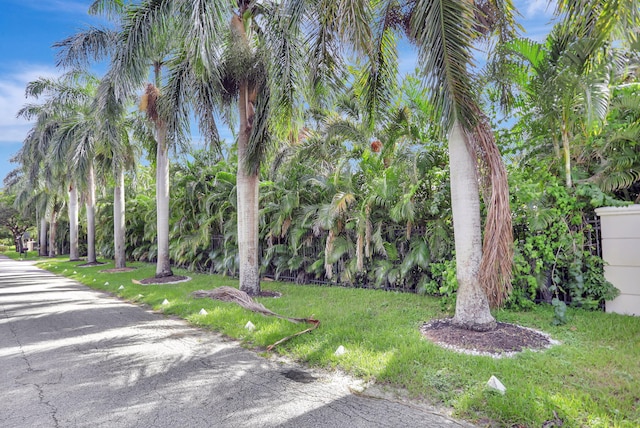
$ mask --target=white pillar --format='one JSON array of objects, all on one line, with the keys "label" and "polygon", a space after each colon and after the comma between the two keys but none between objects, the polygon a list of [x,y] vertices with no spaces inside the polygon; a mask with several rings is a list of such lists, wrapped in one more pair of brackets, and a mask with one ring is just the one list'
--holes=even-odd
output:
[{"label": "white pillar", "polygon": [[614,299],[605,303],[606,311],[624,314],[640,316],[640,204],[624,207],[605,207],[596,209],[596,213],[601,220],[602,256],[605,263],[604,276],[610,282],[620,291],[620,295]]}]

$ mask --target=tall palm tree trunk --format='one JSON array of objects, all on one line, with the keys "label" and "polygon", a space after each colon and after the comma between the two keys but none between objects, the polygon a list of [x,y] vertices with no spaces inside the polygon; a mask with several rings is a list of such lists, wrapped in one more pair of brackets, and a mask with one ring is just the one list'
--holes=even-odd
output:
[{"label": "tall palm tree trunk", "polygon": [[78,237],[78,226],[79,228],[78,214],[79,210],[78,205],[78,194],[77,187],[73,181],[69,188],[69,197],[68,214],[69,218],[70,240],[70,252],[69,257],[70,261],[75,261],[79,260]]},{"label": "tall palm tree trunk", "polygon": [[124,183],[124,172],[122,168],[118,166],[116,173],[116,181],[114,189],[114,244],[115,268],[122,268],[126,267],[125,248],[125,206]]},{"label": "tall palm tree trunk", "polygon": [[57,226],[57,212],[53,209],[52,209],[49,222],[50,225],[49,230],[49,244],[48,253],[49,257],[55,257],[56,253],[56,245],[55,245]]},{"label": "tall palm tree trunk", "polygon": [[153,61],[154,77],[154,85],[149,85],[147,89],[148,104],[147,114],[151,119],[155,125],[155,134],[157,146],[156,161],[156,204],[157,226],[157,260],[155,277],[158,278],[173,276],[170,260],[169,245],[169,206],[170,196],[169,163],[167,133],[167,126],[164,120],[160,118],[157,111],[156,104],[159,93],[157,89],[162,83],[161,75],[162,61]]},{"label": "tall palm tree trunk", "polygon": [[165,277],[173,275],[170,262],[169,245],[169,164],[166,124],[158,122],[156,126],[157,138],[156,178],[157,230],[157,252],[156,277]]},{"label": "tall palm tree trunk", "polygon": [[250,106],[249,85],[245,80],[240,86],[239,96],[240,130],[237,143],[238,157],[237,190],[238,241],[240,290],[244,291],[250,295],[256,295],[260,293],[260,287],[258,263],[258,242],[259,204],[258,200],[259,192],[259,170],[252,172],[248,171],[246,164],[251,127],[249,117],[252,110]]},{"label": "tall palm tree trunk", "polygon": [[95,238],[95,173],[92,161],[88,167],[87,188],[86,213],[87,219],[87,263],[96,263]]},{"label": "tall palm tree trunk", "polygon": [[45,215],[43,215],[40,220],[39,244],[39,256],[47,256],[47,220]]},{"label": "tall palm tree trunk", "polygon": [[456,121],[449,137],[450,173],[452,208],[456,257],[458,288],[455,315],[453,319],[454,323],[466,329],[481,331],[487,331],[495,328],[495,320],[491,314],[487,296],[481,285],[479,277],[482,254],[482,240],[480,210],[479,188],[474,156],[467,145],[461,125]]}]

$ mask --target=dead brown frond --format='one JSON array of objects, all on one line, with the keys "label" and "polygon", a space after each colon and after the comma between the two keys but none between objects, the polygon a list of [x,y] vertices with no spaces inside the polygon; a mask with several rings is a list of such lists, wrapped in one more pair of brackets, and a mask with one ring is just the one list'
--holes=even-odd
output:
[{"label": "dead brown frond", "polygon": [[150,83],[148,83],[145,92],[142,97],[140,104],[140,111],[146,111],[148,117],[152,122],[157,122],[159,118],[157,106],[157,102],[160,95],[160,91],[157,87]]},{"label": "dead brown frond", "polygon": [[198,290],[193,292],[192,295],[197,298],[210,298],[226,302],[233,302],[238,304],[248,310],[265,315],[281,317],[280,316],[266,308],[261,304],[255,301],[245,292],[235,288],[223,286],[212,290]]},{"label": "dead brown frond", "polygon": [[503,304],[512,291],[513,235],[507,173],[487,118],[478,108],[477,113],[477,118],[472,130],[467,131],[467,141],[472,145],[480,160],[479,171],[485,193],[485,204],[487,208],[487,214],[484,231],[483,252],[480,268],[480,281],[487,295],[491,307],[498,307]]},{"label": "dead brown frond", "polygon": [[492,1],[482,0],[474,0],[475,8],[474,10],[475,20],[474,30],[483,36],[487,35],[496,25],[499,20],[499,12],[500,12]]}]

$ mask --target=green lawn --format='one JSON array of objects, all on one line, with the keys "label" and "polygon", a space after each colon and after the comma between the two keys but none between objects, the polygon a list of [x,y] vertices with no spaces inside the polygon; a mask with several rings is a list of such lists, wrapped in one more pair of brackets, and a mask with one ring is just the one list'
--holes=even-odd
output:
[{"label": "green lawn", "polygon": [[[303,286],[277,282],[262,282],[262,288],[282,292],[282,298],[257,299],[270,309],[280,314],[295,317],[313,316],[322,322],[316,331],[295,338],[277,348],[277,352],[316,367],[339,368],[363,379],[375,380],[378,385],[404,389],[414,398],[453,408],[456,416],[484,425],[511,426],[539,427],[557,415],[567,427],[613,427],[640,426],[640,318],[568,309],[568,325],[552,326],[553,310],[549,307],[538,307],[530,312],[498,311],[494,314],[499,321],[515,323],[547,332],[562,344],[542,352],[524,352],[513,358],[494,359],[489,357],[462,355],[440,348],[423,339],[418,329],[424,321],[449,315],[442,312],[437,299],[417,295],[335,287]],[[136,286],[131,280],[154,276],[155,266],[132,262],[136,271],[124,273],[99,273],[106,268],[113,267],[112,263],[98,267],[77,268],[78,263],[59,258],[40,261],[40,266],[55,273],[73,278],[93,288],[107,291],[129,301],[145,303],[157,310],[184,318],[196,325],[218,331],[240,340],[247,346],[262,350],[269,344],[308,327],[252,313],[234,304],[190,297],[190,291],[227,285],[237,287],[237,280],[218,276],[201,275],[179,270],[175,273],[193,277],[192,281],[175,285]],[[485,389],[484,385],[491,375],[497,376],[508,389],[504,396]],[[342,344],[348,352],[338,358],[333,352]],[[255,331],[249,332],[244,327],[249,320],[256,325]],[[203,307],[208,315],[198,315]],[[161,305],[166,298],[170,304]]]}]

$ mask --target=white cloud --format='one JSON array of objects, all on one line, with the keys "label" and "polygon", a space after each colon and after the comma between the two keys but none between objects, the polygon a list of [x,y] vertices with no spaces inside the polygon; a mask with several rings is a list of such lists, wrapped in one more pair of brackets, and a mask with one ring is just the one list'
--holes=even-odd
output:
[{"label": "white cloud", "polygon": [[545,0],[536,0],[529,2],[525,13],[528,19],[535,16],[542,12],[542,14],[546,14],[549,11],[548,6],[548,2]]},{"label": "white cloud", "polygon": [[0,74],[0,144],[8,142],[15,143],[23,140],[31,125],[26,120],[16,118],[16,114],[26,103],[34,101],[25,98],[25,88],[28,82],[35,80],[40,77],[53,77],[59,75],[60,72],[50,67],[35,65],[27,66],[23,65],[7,73]]},{"label": "white cloud", "polygon": [[516,2],[517,7],[524,15],[524,19],[530,19],[535,18],[541,15],[548,17],[552,16],[555,9],[555,1],[550,2],[547,0],[534,0],[532,1],[520,1]]}]

